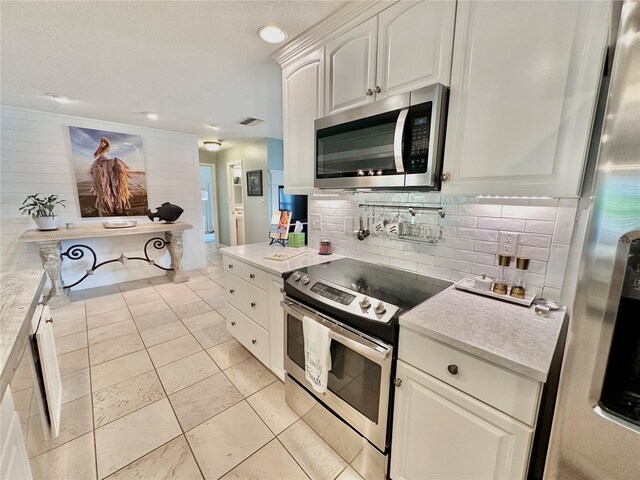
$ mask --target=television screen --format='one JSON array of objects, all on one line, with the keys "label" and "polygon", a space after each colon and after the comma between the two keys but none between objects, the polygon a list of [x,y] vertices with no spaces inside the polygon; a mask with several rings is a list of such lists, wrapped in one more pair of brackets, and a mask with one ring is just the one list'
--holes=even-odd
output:
[{"label": "television screen", "polygon": [[279,210],[287,210],[292,212],[291,219],[292,226],[297,221],[303,223],[307,223],[307,215],[308,199],[306,195],[290,195],[285,193],[284,186],[279,186]]}]

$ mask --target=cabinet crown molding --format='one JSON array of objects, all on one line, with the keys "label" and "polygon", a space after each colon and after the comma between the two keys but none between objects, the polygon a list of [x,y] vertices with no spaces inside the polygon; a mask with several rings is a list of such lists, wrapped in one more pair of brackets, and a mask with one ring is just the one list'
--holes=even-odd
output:
[{"label": "cabinet crown molding", "polygon": [[338,36],[353,27],[360,24],[396,3],[398,1],[380,0],[369,0],[365,1],[351,1],[302,33],[274,53],[272,57],[284,68],[297,58],[311,52],[321,46],[329,40]]}]

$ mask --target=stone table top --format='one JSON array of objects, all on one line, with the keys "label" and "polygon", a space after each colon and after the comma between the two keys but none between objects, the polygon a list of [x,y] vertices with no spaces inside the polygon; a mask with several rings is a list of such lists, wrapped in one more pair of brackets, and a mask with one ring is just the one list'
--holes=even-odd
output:
[{"label": "stone table top", "polygon": [[0,277],[0,396],[2,396],[18,365],[31,328],[31,319],[37,305],[37,301],[43,287],[45,279],[43,270],[29,270],[13,273],[4,273]]},{"label": "stone table top", "polygon": [[[317,250],[307,247],[295,248],[296,251],[304,250],[304,253],[290,259],[282,261],[268,260],[263,257],[267,256],[275,252],[286,250],[281,245],[274,244],[270,246],[266,243],[251,244],[231,247],[220,248],[220,252],[224,255],[232,257],[275,275],[280,276],[284,273],[293,270],[338,259],[344,256],[336,254],[326,255],[320,255]],[[287,250],[293,250],[287,246]]]},{"label": "stone table top", "polygon": [[61,228],[57,230],[50,231],[30,230],[26,231],[19,237],[19,241],[24,242],[36,242],[40,243],[55,242],[62,240],[85,238],[92,238],[144,234],[149,234],[166,232],[181,231],[193,228],[191,224],[179,221],[171,223],[153,223],[149,221],[141,220],[145,223],[138,223],[136,226],[127,228],[104,228],[101,223],[81,224],[72,229]]},{"label": "stone table top", "polygon": [[558,310],[544,318],[536,316],[533,307],[526,307],[459,290],[451,286],[400,317],[400,326],[422,334],[541,382],[546,382],[547,377],[566,313],[565,309]]}]

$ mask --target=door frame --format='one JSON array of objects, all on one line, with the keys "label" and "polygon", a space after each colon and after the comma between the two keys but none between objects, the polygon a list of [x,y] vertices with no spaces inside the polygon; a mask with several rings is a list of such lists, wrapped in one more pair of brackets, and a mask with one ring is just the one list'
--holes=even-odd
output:
[{"label": "door frame", "polygon": [[[230,246],[236,246],[238,237],[237,232],[236,218],[234,212],[234,208],[235,204],[234,199],[234,192],[233,175],[231,174],[231,170],[235,165],[240,165],[242,171],[242,159],[233,160],[227,161],[226,166],[227,188],[227,196],[229,212],[229,224],[230,236],[229,240]],[[244,207],[244,189],[243,187],[242,203]],[[241,176],[241,185],[244,179]]]},{"label": "door frame", "polygon": [[211,174],[211,182],[212,188],[211,197],[209,201],[212,205],[212,211],[214,219],[215,239],[215,244],[217,247],[220,243],[219,214],[218,203],[218,199],[217,192],[218,188],[216,170],[216,165],[208,163],[199,163],[199,167],[209,167]]}]

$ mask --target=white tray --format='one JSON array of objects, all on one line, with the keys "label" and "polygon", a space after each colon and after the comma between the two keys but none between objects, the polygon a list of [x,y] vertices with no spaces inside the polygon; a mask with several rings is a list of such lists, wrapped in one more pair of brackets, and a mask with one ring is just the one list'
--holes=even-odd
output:
[{"label": "white tray", "polygon": [[455,288],[466,291],[472,292],[492,298],[516,304],[528,307],[531,305],[536,296],[534,293],[526,293],[524,299],[515,298],[507,294],[503,295],[494,293],[493,291],[482,290],[474,287],[474,279],[462,279],[455,283],[454,284]]},{"label": "white tray", "polygon": [[112,229],[113,228],[129,228],[133,227],[137,225],[137,220],[116,220],[112,221],[103,221],[102,224],[104,228]]},{"label": "white tray", "polygon": [[279,250],[264,257],[264,259],[278,261],[286,261],[303,254],[307,252],[307,249],[301,247],[299,248],[284,248]]}]

